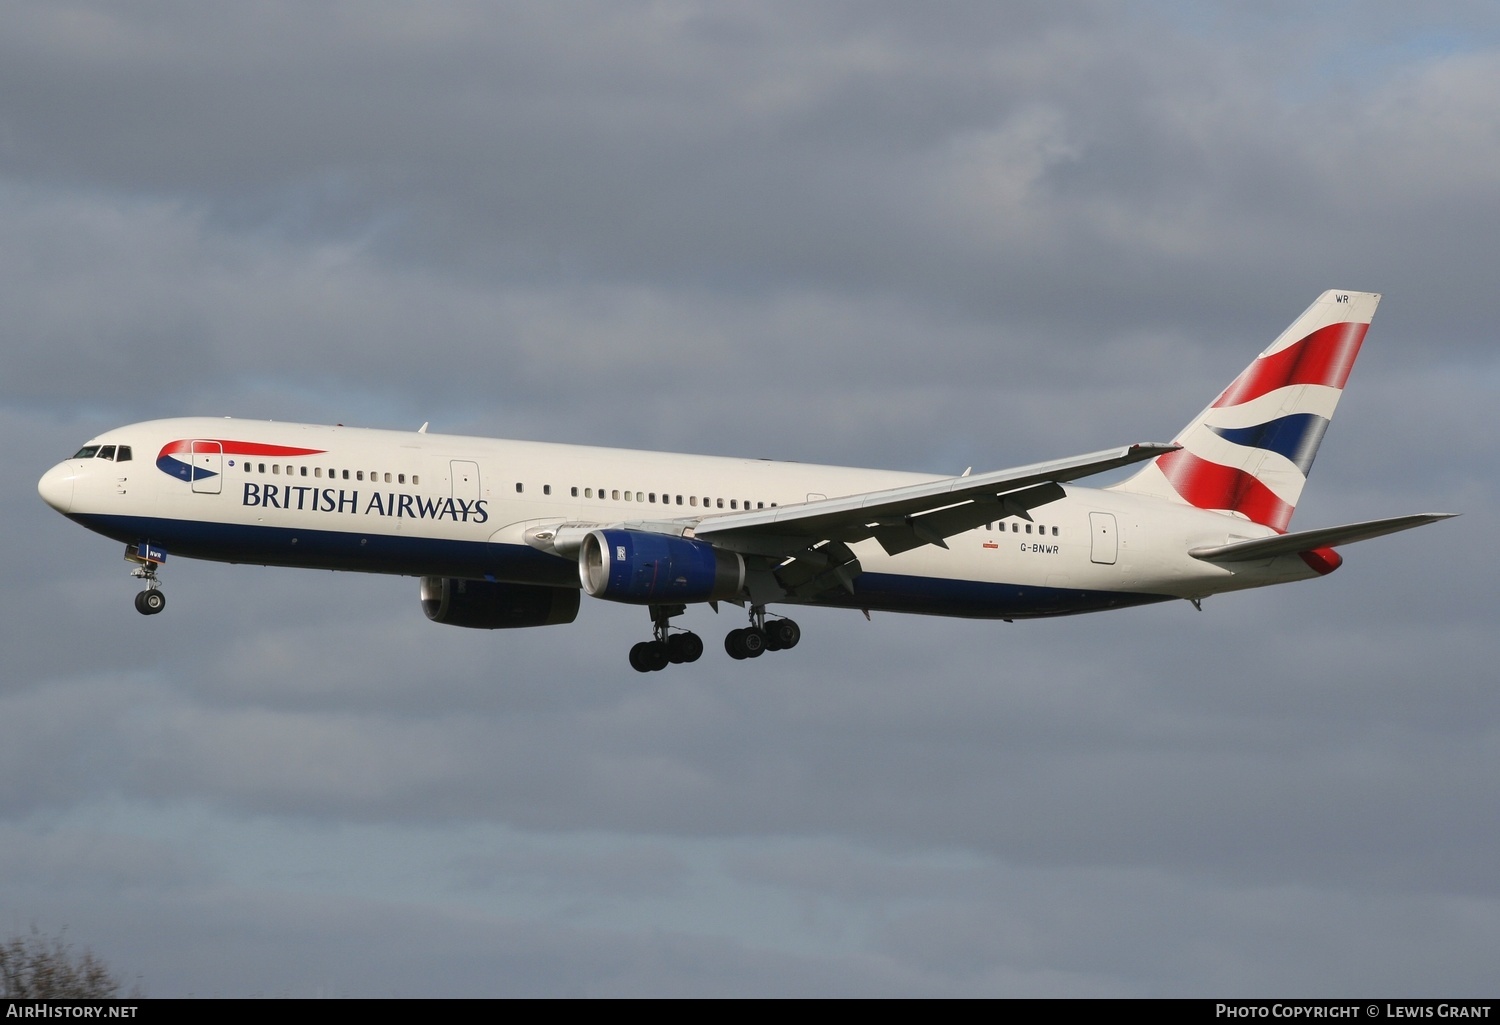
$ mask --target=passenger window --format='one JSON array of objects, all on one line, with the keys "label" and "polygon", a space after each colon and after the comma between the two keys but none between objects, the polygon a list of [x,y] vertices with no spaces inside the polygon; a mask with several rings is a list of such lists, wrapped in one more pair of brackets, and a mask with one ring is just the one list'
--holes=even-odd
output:
[{"label": "passenger window", "polygon": [[412,479],[412,485],[419,485],[419,480],[418,475],[413,474]]},{"label": "passenger window", "polygon": [[1059,536],[1059,530],[1057,526],[1054,526],[1050,529],[1053,537]]},{"label": "passenger window", "polygon": [[551,487],[549,483],[543,487],[543,495],[551,495]]},{"label": "passenger window", "polygon": [[612,491],[611,495],[613,500],[618,501],[620,496],[618,489]]},{"label": "passenger window", "polygon": [[356,480],[363,481],[364,479],[364,471],[359,469],[356,473]]},{"label": "passenger window", "polygon": [[731,499],[730,504],[730,509],[737,509],[738,505],[737,500]]},{"label": "passenger window", "polygon": [[346,480],[350,479],[349,476],[350,471],[345,468],[342,472],[342,479]]},{"label": "passenger window", "polygon": [[656,493],[653,492],[648,494],[648,498],[650,503],[655,504],[657,499]]},{"label": "passenger window", "polygon": [[391,475],[388,471],[383,474],[383,481],[386,483],[391,483],[392,480]]},{"label": "passenger window", "polygon": [[303,477],[308,476],[308,467],[304,466],[299,467],[299,475]]},{"label": "passenger window", "polygon": [[515,489],[516,493],[523,493],[523,485],[520,481],[515,484]]},{"label": "passenger window", "polygon": [[690,506],[695,507],[698,505],[698,501],[697,496],[690,496],[689,501]]},{"label": "passenger window", "polygon": [[724,508],[724,500],[720,497],[717,501],[717,508],[721,509]]},{"label": "passenger window", "polygon": [[575,486],[570,488],[570,496],[575,498],[578,497],[579,489]]},{"label": "passenger window", "polygon": [[632,499],[632,493],[627,490],[624,494],[624,500],[629,503]]},{"label": "passenger window", "polygon": [[584,498],[593,498],[593,488],[584,488]]},{"label": "passenger window", "polygon": [[280,475],[280,464],[272,464],[271,471],[273,475]]},{"label": "passenger window", "polygon": [[675,496],[675,504],[679,506],[683,505],[683,496],[679,494]]}]

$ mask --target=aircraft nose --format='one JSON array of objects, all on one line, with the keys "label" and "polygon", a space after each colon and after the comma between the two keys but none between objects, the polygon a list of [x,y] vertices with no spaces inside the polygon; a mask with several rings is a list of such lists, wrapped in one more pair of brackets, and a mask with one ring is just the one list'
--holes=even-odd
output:
[{"label": "aircraft nose", "polygon": [[38,492],[46,503],[58,511],[65,514],[70,511],[73,499],[75,476],[73,468],[68,464],[59,464],[47,472],[38,482]]}]

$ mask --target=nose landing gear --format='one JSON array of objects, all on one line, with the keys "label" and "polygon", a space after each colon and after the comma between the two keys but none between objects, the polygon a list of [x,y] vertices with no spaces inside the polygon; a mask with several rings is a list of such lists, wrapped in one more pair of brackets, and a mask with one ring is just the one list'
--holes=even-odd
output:
[{"label": "nose landing gear", "polygon": [[146,589],[135,595],[135,607],[142,615],[156,615],[164,609],[166,602],[164,593],[160,589],[156,568],[166,560],[166,552],[148,543],[126,546],[125,559],[135,565],[130,576],[145,581]]}]

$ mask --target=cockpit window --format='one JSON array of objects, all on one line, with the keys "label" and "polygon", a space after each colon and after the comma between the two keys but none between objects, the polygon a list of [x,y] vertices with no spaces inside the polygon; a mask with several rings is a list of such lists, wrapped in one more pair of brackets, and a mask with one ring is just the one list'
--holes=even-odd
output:
[{"label": "cockpit window", "polygon": [[86,445],[72,457],[76,459],[99,458],[117,461],[117,462],[128,461],[132,460],[132,451],[131,446],[99,445]]}]

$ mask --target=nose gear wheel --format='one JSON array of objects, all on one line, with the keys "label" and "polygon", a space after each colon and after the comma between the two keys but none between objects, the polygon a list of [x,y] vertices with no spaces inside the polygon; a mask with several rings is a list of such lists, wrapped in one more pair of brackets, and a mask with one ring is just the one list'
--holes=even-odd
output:
[{"label": "nose gear wheel", "polygon": [[[166,555],[146,544],[126,546],[126,559],[134,564],[131,573],[132,577],[143,580],[147,588],[136,594],[134,601],[137,611],[144,615],[156,615],[164,609],[166,602],[164,592],[160,590],[157,569],[160,559],[164,559]],[[145,553],[149,551],[158,553],[149,559]]]}]

